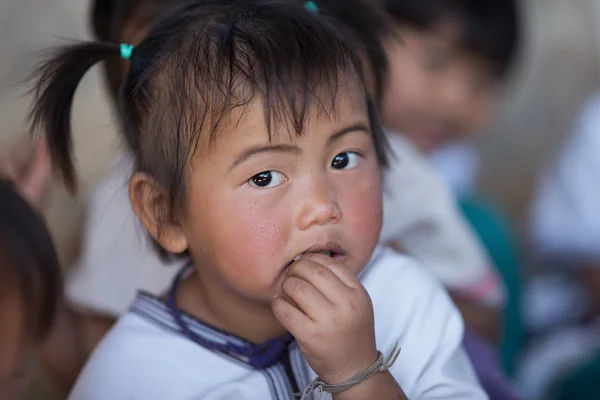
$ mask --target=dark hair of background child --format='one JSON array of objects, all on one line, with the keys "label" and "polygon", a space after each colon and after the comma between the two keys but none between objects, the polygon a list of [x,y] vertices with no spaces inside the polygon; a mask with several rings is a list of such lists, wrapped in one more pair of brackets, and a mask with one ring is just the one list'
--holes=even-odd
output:
[{"label": "dark hair of background child", "polygon": [[0,180],[0,249],[2,261],[0,263],[0,286],[7,285],[17,285],[26,309],[28,327],[34,339],[40,340],[48,333],[54,317],[61,294],[62,284],[61,270],[52,240],[43,220],[18,193],[11,182],[4,180]]},{"label": "dark hair of background child", "polygon": [[461,34],[460,41],[465,50],[473,52],[498,65],[500,74],[504,74],[511,66],[516,57],[520,40],[518,4],[516,0],[383,0],[385,10],[398,22],[417,29],[427,31],[434,29],[438,24],[449,21],[458,23]]}]

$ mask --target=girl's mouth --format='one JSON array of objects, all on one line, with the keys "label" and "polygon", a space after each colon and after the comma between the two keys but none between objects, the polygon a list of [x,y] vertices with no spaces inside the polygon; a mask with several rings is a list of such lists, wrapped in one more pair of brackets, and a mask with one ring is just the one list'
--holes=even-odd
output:
[{"label": "girl's mouth", "polygon": [[322,254],[333,259],[337,261],[343,261],[345,258],[345,252],[342,247],[336,243],[330,242],[324,245],[316,245],[311,247],[303,252],[299,254],[287,264],[287,266],[291,265],[295,261],[299,259],[305,254]]}]

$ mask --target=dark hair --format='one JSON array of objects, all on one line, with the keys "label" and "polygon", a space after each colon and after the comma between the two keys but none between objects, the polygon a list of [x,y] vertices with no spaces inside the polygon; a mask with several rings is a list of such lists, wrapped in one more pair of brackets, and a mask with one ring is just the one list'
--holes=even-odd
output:
[{"label": "dark hair", "polygon": [[61,270],[55,250],[50,236],[43,220],[16,191],[12,183],[5,180],[0,180],[0,248],[2,260],[0,264],[0,281],[3,285],[16,283],[19,287],[28,315],[27,322],[35,339],[40,340],[46,335],[52,324],[61,292]]},{"label": "dark hair", "polygon": [[[382,95],[388,72],[388,60],[381,39],[393,35],[393,27],[386,14],[378,7],[374,7],[361,0],[319,0],[315,2],[320,14],[328,16],[339,28],[356,49],[364,52],[368,59],[375,79],[375,94],[374,99],[377,103]],[[151,26],[158,21],[164,12],[187,0],[96,0],[93,5],[91,16],[91,24],[93,32],[98,40],[106,42],[119,43],[126,25],[130,21],[135,20],[139,23]],[[122,71],[121,60],[113,58],[105,61],[105,70],[110,92],[115,99],[122,80]],[[306,4],[306,0],[288,0],[302,5]]]},{"label": "dark hair", "polygon": [[[200,134],[207,135],[212,144],[223,116],[235,107],[243,107],[256,97],[262,99],[269,136],[282,124],[302,134],[308,111],[313,104],[326,114],[333,110],[339,87],[348,79],[361,80],[358,59],[336,26],[326,17],[309,11],[296,3],[265,0],[207,0],[189,2],[177,9],[155,26],[143,42],[135,48],[130,60],[130,71],[120,91],[120,118],[126,140],[136,159],[136,168],[151,175],[164,189],[168,197],[168,215],[162,217],[171,219],[176,206],[183,207],[185,203],[185,168],[188,158],[196,148]],[[119,45],[103,43],[83,43],[61,49],[54,58],[39,67],[35,102],[31,114],[32,129],[41,126],[47,137],[53,160],[69,188],[75,189],[75,177],[71,153],[70,112],[74,94],[79,82],[90,67],[106,58],[119,56]],[[386,165],[386,140],[376,118],[372,118],[372,131],[375,148],[381,165]]]},{"label": "dark hair", "polygon": [[[138,23],[151,26],[167,11],[189,0],[95,0],[91,9],[90,19],[92,32],[97,40],[108,43],[120,43],[123,32],[127,23],[137,19]],[[104,63],[105,73],[110,93],[116,101],[118,95],[118,91],[121,85],[123,72],[122,63],[123,61],[115,57],[106,59]]]},{"label": "dark hair", "polygon": [[433,29],[435,25],[449,18],[459,24],[461,31],[461,39],[463,47],[499,65],[502,73],[509,69],[515,58],[519,42],[519,34],[518,7],[515,0],[383,0],[386,11],[397,21],[418,29],[427,30]]}]

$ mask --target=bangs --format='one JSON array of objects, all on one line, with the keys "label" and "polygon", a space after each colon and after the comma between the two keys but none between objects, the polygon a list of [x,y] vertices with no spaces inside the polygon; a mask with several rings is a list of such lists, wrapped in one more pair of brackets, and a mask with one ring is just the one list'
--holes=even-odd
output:
[{"label": "bangs", "polygon": [[[263,106],[265,123],[271,141],[273,132],[289,131],[301,136],[310,111],[331,117],[337,112],[335,108],[341,90],[353,84],[364,91],[357,67],[358,63],[349,50],[340,41],[324,35],[320,37],[306,28],[306,21],[282,20],[273,15],[268,15],[273,9],[253,10],[253,18],[258,19],[257,23],[243,24],[244,15],[239,15],[228,23],[206,28],[218,32],[219,41],[214,41],[212,35],[198,32],[184,52],[168,68],[175,79],[172,86],[185,88],[184,95],[173,93],[168,98],[168,103],[177,105],[174,109],[177,115],[183,115],[192,125],[182,133],[188,135],[199,132],[208,135],[211,143],[215,140],[223,118],[230,114],[234,109],[243,109],[254,100],[260,100]],[[269,29],[258,21],[262,18],[271,22]]]},{"label": "bangs", "polygon": [[[168,18],[159,23],[147,39],[138,47],[128,83],[123,92],[123,106],[137,104],[136,109],[124,109],[126,131],[138,126],[139,132],[132,146],[140,150],[139,169],[150,173],[166,186],[170,182],[179,182],[168,171],[179,171],[178,175],[183,174],[186,162],[196,149],[201,138],[207,138],[209,143],[214,143],[224,119],[235,109],[242,109],[258,98],[262,102],[265,120],[270,140],[274,132],[288,131],[301,136],[310,111],[331,117],[335,115],[335,106],[340,92],[355,84],[364,90],[359,61],[340,33],[326,18],[307,11],[295,4],[236,0],[229,7],[222,4],[214,7],[187,5],[177,10],[174,17]],[[153,168],[166,163],[170,168]],[[168,41],[160,42],[163,37],[169,37]],[[247,2],[249,7],[239,7]],[[137,73],[136,68],[146,72]],[[150,70],[145,66],[154,65]]]}]

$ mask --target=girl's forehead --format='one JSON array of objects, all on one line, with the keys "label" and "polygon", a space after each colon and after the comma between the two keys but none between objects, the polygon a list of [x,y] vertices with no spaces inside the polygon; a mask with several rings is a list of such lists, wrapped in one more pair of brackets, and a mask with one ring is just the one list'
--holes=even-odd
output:
[{"label": "girl's forehead", "polygon": [[346,123],[350,120],[362,119],[368,122],[367,96],[363,86],[355,81],[347,80],[338,89],[338,93],[328,98],[316,95],[309,107],[304,111],[281,105],[270,105],[257,95],[241,107],[234,107],[230,111],[219,117],[219,125],[211,140],[210,135],[206,135],[199,141],[199,145],[220,146],[227,148],[238,145],[242,145],[247,142],[259,140],[269,143],[296,142],[307,136],[320,134],[327,131],[336,125]]}]

